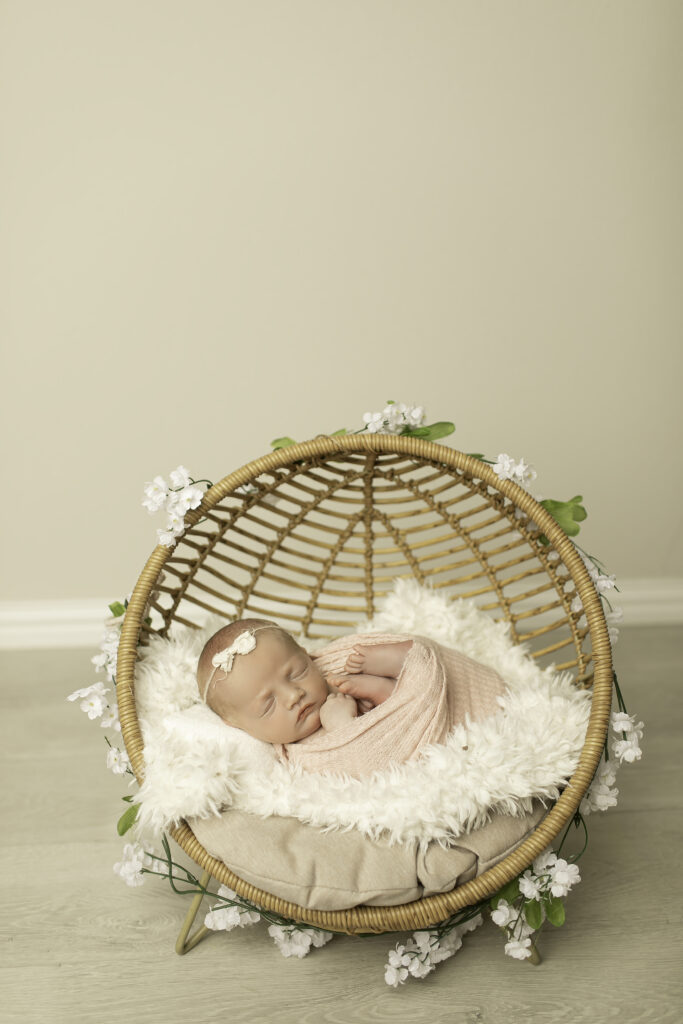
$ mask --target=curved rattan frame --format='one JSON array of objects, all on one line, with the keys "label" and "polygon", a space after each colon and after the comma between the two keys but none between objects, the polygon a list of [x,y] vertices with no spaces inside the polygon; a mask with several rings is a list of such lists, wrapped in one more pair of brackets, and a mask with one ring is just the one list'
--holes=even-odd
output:
[{"label": "curved rattan frame", "polygon": [[[185,517],[190,528],[225,497],[262,473],[311,457],[325,457],[346,452],[398,453],[434,462],[481,481],[510,500],[542,530],[568,570],[582,602],[590,636],[594,672],[590,718],[578,766],[556,803],[530,836],[498,865],[451,891],[398,906],[386,907],[360,907],[339,911],[313,911],[281,899],[243,881],[223,863],[207,853],[185,822],[169,833],[197,864],[242,896],[285,917],[332,931],[352,934],[403,931],[428,928],[448,918],[454,912],[485,899],[525,869],[538,854],[543,851],[572,819],[593,777],[603,751],[611,707],[613,678],[610,643],[601,601],[577,550],[553,518],[524,490],[511,481],[501,481],[488,464],[449,447],[410,437],[376,434],[325,436],[270,453],[231,473],[208,490],[200,507]],[[146,610],[160,573],[173,550],[158,545],[144,567],[130,599],[121,632],[117,665],[117,694],[123,738],[138,784],[144,777],[143,742],[136,713],[134,680],[138,646],[143,636]]]}]

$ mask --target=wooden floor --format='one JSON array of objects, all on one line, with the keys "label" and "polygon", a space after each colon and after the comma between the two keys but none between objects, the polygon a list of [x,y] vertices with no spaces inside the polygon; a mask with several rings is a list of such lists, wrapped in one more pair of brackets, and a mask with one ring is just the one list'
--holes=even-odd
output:
[{"label": "wooden floor", "polygon": [[683,1019],[683,909],[681,748],[683,692],[683,631],[675,627],[623,629],[614,657],[628,706],[646,722],[642,762],[621,768],[619,807],[590,817],[590,845],[581,863],[582,882],[567,898],[567,924],[557,931],[546,925],[540,943],[544,961],[538,968],[504,957],[500,932],[489,922],[466,939],[462,950],[426,979],[392,990],[383,982],[383,965],[396,937],[338,938],[302,960],[283,959],[261,924],[243,931],[214,934],[183,958],[172,950],[187,904],[162,881],[149,877],[142,888],[130,889],[111,871],[124,843],[114,831],[126,786],[106,769],[103,731],[64,698],[68,692],[94,681],[89,650],[6,652],[1,657],[2,805],[3,948],[0,1017],[3,1023],[108,1022],[315,1022],[399,1022],[447,1021],[453,1024],[537,1022],[643,1022],[680,1024]]}]

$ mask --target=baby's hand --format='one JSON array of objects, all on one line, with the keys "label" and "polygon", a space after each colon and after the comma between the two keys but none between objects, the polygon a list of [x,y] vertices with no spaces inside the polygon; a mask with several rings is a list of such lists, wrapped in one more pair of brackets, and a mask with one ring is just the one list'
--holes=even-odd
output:
[{"label": "baby's hand", "polygon": [[354,647],[348,656],[345,665],[345,671],[350,674],[362,673],[365,665],[365,654],[362,648]]},{"label": "baby's hand", "polygon": [[338,693],[330,693],[320,710],[320,719],[322,727],[327,731],[332,731],[346,724],[357,716],[358,711],[355,699],[349,695]]}]

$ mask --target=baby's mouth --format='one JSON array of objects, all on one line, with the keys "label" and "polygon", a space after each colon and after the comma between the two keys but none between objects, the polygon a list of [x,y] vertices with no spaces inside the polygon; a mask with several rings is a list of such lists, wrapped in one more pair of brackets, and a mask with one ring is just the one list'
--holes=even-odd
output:
[{"label": "baby's mouth", "polygon": [[305,705],[300,711],[297,717],[297,722],[301,722],[308,714],[314,707],[314,703],[312,702]]}]

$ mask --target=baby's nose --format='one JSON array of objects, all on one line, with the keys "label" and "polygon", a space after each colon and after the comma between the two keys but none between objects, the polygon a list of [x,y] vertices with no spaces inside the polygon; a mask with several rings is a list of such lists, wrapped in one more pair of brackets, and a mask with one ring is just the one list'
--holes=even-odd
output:
[{"label": "baby's nose", "polygon": [[290,708],[295,706],[303,698],[305,691],[300,686],[294,685],[290,685],[287,697],[287,703]]}]

